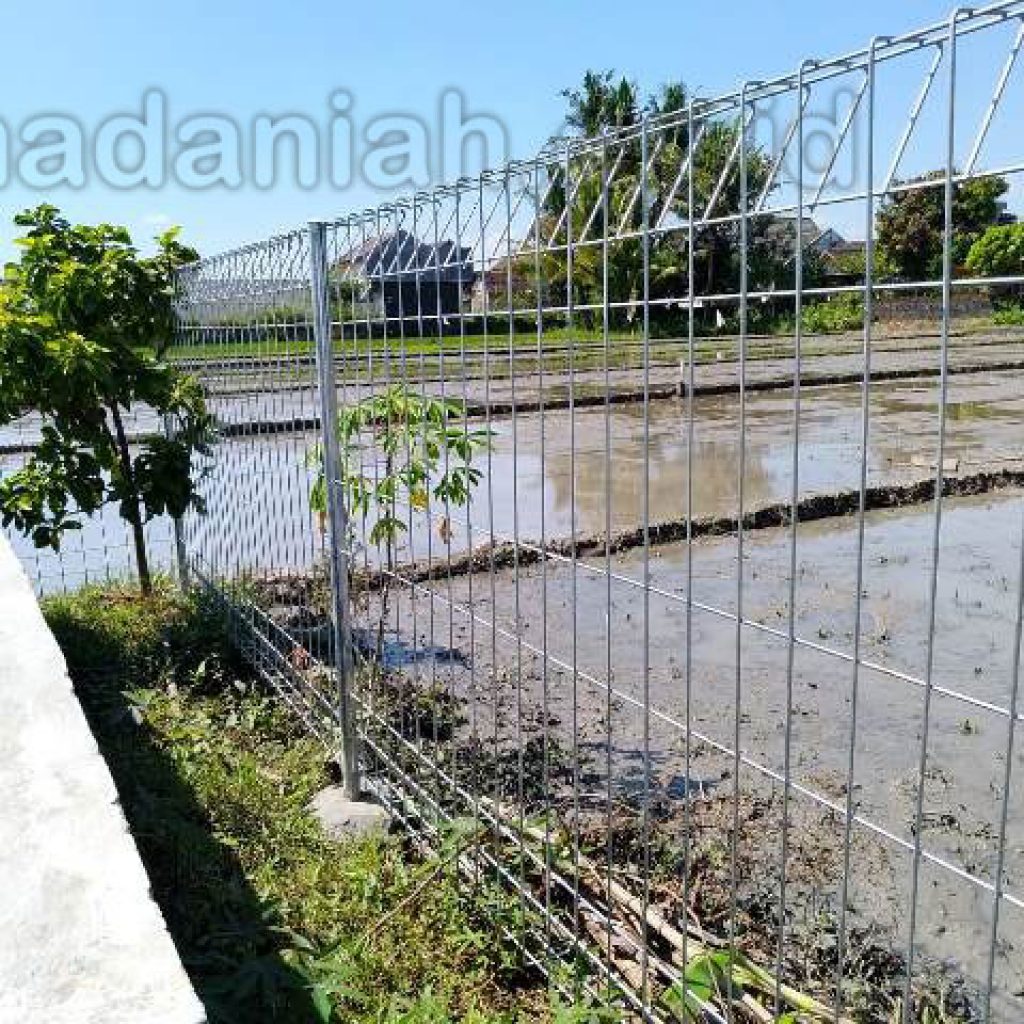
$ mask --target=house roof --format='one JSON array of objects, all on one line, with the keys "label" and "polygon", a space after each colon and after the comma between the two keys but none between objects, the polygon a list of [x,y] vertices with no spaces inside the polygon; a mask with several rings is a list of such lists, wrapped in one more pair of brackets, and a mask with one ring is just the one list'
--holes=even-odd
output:
[{"label": "house roof", "polygon": [[431,243],[418,241],[409,231],[400,230],[360,242],[335,262],[337,267],[350,271],[355,271],[371,282],[426,281],[460,282],[465,285],[471,285],[476,277],[471,247],[458,246],[451,239]]},{"label": "house roof", "polygon": [[843,240],[832,246],[828,250],[829,255],[859,254],[865,251],[865,241],[855,241]]},{"label": "house roof", "polygon": [[[771,243],[784,245],[791,249],[797,234],[796,217],[783,215],[772,216],[763,231],[765,239]],[[808,246],[824,233],[817,223],[812,218],[804,217],[801,223],[801,242],[804,247]]]}]

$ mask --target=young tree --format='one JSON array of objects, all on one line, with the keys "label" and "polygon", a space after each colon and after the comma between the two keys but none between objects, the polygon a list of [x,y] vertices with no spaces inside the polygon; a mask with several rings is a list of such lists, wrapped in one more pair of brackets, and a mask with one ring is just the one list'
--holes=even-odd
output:
[{"label": "young tree", "polygon": [[[172,337],[172,269],[196,258],[195,251],[177,242],[175,230],[159,237],[155,256],[141,258],[124,227],[72,225],[51,205],[42,205],[17,216],[14,223],[28,230],[17,242],[21,249],[20,262],[8,264],[0,294],[0,426],[33,412],[41,419],[42,438],[24,467],[0,479],[0,518],[31,537],[37,546],[58,548],[63,534],[106,505],[115,504],[131,528],[141,589],[148,594],[153,588],[142,525],[164,512],[178,517],[190,507],[202,507],[192,475],[192,453],[205,451],[210,425],[198,383],[158,358]],[[155,434],[130,443],[124,422],[127,412],[142,407],[171,420],[173,438]]]},{"label": "young tree", "polygon": [[[393,567],[399,535],[407,530],[404,514],[408,508],[421,511],[429,505],[431,495],[445,508],[444,533],[451,507],[467,506],[482,473],[472,462],[475,455],[491,446],[491,430],[465,428],[463,406],[457,401],[420,395],[407,385],[397,384],[376,395],[370,395],[340,412],[337,427],[342,465],[342,480],[351,531],[357,521],[373,520],[368,539],[372,545],[384,545],[387,569]],[[327,511],[326,483],[323,472],[322,453],[318,448],[312,458],[317,471],[311,495],[311,506],[324,524]],[[370,461],[381,455],[384,463],[377,472],[363,463],[368,450]]]},{"label": "young tree", "polygon": [[[682,82],[670,81],[641,106],[636,85],[610,71],[586,73],[579,88],[562,91],[567,103],[567,125],[580,137],[637,126],[646,115],[651,118],[658,141],[651,146],[646,187],[652,210],[661,211],[665,203],[680,221],[689,219],[688,190],[680,185],[679,175],[688,155],[687,124],[678,115],[687,108],[690,93]],[[622,226],[624,238],[613,239],[608,252],[608,291],[613,303],[625,304],[627,319],[643,288],[641,237],[644,213],[636,197],[642,171],[639,136],[634,132],[628,140],[615,142],[609,160],[617,167],[608,187],[609,224],[591,214],[604,192],[600,174],[581,159],[575,169],[573,209],[565,216],[566,196],[558,166],[550,170],[556,186],[550,190],[540,219],[548,234],[559,223],[569,225],[576,240],[588,223],[593,238]],[[739,121],[725,118],[702,125],[699,142],[695,140],[694,167],[695,220],[706,215],[713,198],[712,222],[697,230],[695,249],[695,283],[706,294],[736,292],[739,280],[739,219],[741,195]],[[668,299],[686,294],[689,289],[685,231],[654,232],[650,239],[650,294],[653,299]],[[600,302],[603,282],[600,249],[579,245],[573,253],[573,299],[578,305]],[[775,252],[760,243],[768,220],[762,217],[748,219],[752,278],[756,287],[782,283],[783,269]],[[745,144],[748,205],[769,185],[773,166],[767,154],[749,137]],[[544,274],[558,298],[564,298],[566,271],[564,254],[557,249],[545,258]],[[656,306],[654,316],[665,316],[665,310]]]},{"label": "young tree", "polygon": [[[341,457],[341,482],[348,519],[348,538],[333,538],[333,543],[353,543],[358,522],[364,533],[371,520],[367,541],[383,551],[385,572],[381,576],[378,628],[378,656],[381,650],[388,615],[390,586],[401,535],[407,531],[406,515],[427,510],[433,497],[445,511],[438,525],[443,544],[450,545],[452,508],[468,506],[483,473],[471,463],[475,455],[490,448],[492,432],[489,428],[469,430],[464,421],[465,411],[461,402],[417,394],[411,387],[399,383],[340,411],[336,427]],[[311,507],[318,516],[322,531],[326,526],[328,499],[322,449],[313,450],[310,461],[316,472],[310,498]]]},{"label": "young tree", "polygon": [[[908,280],[923,280],[941,276],[945,225],[943,171],[934,171],[912,181],[917,187],[896,192],[883,203],[877,216],[877,238],[879,255],[898,277]],[[958,265],[963,263],[972,245],[985,230],[996,223],[1001,210],[1000,197],[1008,191],[1008,184],[1004,178],[996,176],[971,179],[953,186],[953,262]]]}]

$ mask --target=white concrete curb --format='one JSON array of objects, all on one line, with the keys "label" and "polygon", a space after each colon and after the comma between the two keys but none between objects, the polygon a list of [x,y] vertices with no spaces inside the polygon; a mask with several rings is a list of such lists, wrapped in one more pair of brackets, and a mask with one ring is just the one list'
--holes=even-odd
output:
[{"label": "white concrete curb", "polygon": [[64,658],[43,619],[30,586],[6,539],[0,534],[0,1024],[143,1024],[201,1024],[207,1019],[149,891],[149,881],[119,805],[115,786],[72,689]]}]

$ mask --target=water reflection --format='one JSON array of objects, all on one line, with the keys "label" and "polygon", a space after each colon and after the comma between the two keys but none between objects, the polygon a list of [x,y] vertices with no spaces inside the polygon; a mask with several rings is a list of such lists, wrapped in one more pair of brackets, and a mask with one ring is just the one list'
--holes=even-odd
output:
[{"label": "water reflection", "polygon": [[[692,456],[688,445],[689,407],[681,401],[652,402],[646,423],[641,405],[622,405],[550,411],[495,418],[493,448],[477,462],[485,473],[469,507],[446,510],[435,502],[428,515],[398,509],[410,528],[399,544],[402,559],[453,556],[491,540],[531,540],[602,535],[609,520],[613,531],[637,528],[644,520],[645,493],[650,523],[685,519],[691,466],[694,516],[735,516],[738,507],[741,448],[744,455],[744,510],[790,499],[793,486],[793,396],[789,390],[748,395],[745,435],[740,436],[736,395],[699,398],[692,405],[694,442]],[[210,512],[205,518],[191,517],[188,541],[208,565],[228,571],[306,569],[322,560],[324,539],[308,503],[312,474],[307,457],[319,438],[315,432],[227,439],[217,449],[213,472],[204,485]],[[1024,415],[1024,390],[1011,374],[952,377],[947,408],[946,456],[961,473],[997,467],[1001,460],[1022,458],[1018,424]],[[867,467],[869,486],[929,476],[937,440],[936,382],[907,381],[873,386]],[[800,496],[857,488],[860,479],[861,391],[852,387],[807,388],[802,397],[798,472]],[[115,512],[108,510],[67,543],[79,578],[130,568],[128,546]],[[373,519],[355,524],[357,563],[377,563],[378,551],[362,545]],[[43,574],[59,573],[58,559],[44,555],[39,565]],[[160,544],[166,544],[170,529],[157,523],[152,528]],[[36,564],[30,543],[17,541],[19,552]],[[19,457],[10,457],[0,468],[13,468]]]}]

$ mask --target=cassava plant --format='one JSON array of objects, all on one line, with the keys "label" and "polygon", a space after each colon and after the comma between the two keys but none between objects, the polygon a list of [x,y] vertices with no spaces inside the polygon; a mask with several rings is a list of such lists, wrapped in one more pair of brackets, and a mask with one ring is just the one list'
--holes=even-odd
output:
[{"label": "cassava plant", "polygon": [[[408,528],[404,510],[425,511],[432,498],[445,510],[438,527],[446,544],[450,538],[450,509],[467,505],[483,473],[472,463],[475,456],[490,446],[492,433],[489,429],[467,429],[463,404],[457,401],[418,394],[406,385],[396,384],[357,403],[339,413],[337,428],[341,460],[341,479],[351,532],[358,521],[364,526],[372,520],[368,537],[370,544],[383,547],[387,568],[393,568],[399,538]],[[319,471],[312,490],[311,503],[323,523],[326,512],[326,491],[321,450],[315,451],[315,462]]]}]

